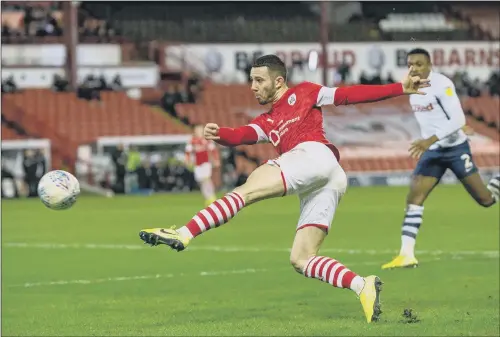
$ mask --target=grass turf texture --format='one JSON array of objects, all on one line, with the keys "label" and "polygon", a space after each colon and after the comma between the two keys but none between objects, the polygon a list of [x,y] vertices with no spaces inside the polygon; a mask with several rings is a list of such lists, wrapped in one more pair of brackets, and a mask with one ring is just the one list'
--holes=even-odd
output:
[{"label": "grass turf texture", "polygon": [[460,186],[439,186],[427,201],[417,245],[421,266],[415,269],[380,271],[380,265],[390,260],[398,251],[406,188],[387,187],[351,188],[342,203],[323,249],[323,254],[336,258],[361,275],[377,274],[385,282],[382,297],[384,312],[379,323],[369,325],[365,322],[360,303],[351,291],[338,289],[295,273],[288,261],[298,213],[298,200],[294,197],[266,201],[244,210],[231,222],[194,240],[189,251],[177,253],[162,246],[153,248],[141,244],[138,235],[139,229],[157,226],[183,225],[204,203],[197,194],[106,198],[83,196],[71,210],[58,212],[46,209],[38,200],[2,201],[2,336],[78,336],[101,335],[117,336],[214,335],[353,335],[412,336],[499,335],[499,205],[486,209],[477,206]]}]

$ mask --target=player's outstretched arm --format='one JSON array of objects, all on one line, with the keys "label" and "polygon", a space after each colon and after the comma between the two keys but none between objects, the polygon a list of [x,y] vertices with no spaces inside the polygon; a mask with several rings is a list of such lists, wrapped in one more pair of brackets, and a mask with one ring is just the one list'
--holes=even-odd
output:
[{"label": "player's outstretched arm", "polygon": [[410,76],[412,69],[411,67],[408,73],[400,83],[381,85],[359,85],[335,88],[328,88],[324,87],[320,90],[317,101],[318,105],[329,105],[334,104],[335,106],[362,103],[374,102],[407,94],[413,94],[426,95],[420,89],[431,86],[428,79],[422,79],[417,76]]},{"label": "player's outstretched arm", "polygon": [[253,127],[247,125],[236,128],[220,127],[214,123],[208,123],[204,129],[204,135],[205,139],[214,141],[221,145],[226,146],[250,145],[258,142],[259,137],[256,131]]}]

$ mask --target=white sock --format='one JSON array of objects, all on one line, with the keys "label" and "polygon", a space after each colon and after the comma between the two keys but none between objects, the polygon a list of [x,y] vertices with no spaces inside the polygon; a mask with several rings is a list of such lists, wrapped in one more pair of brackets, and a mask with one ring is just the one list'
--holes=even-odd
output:
[{"label": "white sock", "polygon": [[185,238],[189,239],[190,241],[193,237],[193,236],[189,230],[186,226],[184,226],[178,229],[177,230],[178,233]]},{"label": "white sock", "polygon": [[414,257],[414,252],[417,234],[422,223],[422,219],[424,208],[423,206],[415,205],[411,204],[407,206],[404,221],[402,227],[401,246],[400,255],[411,257]]},{"label": "white sock", "polygon": [[365,279],[359,276],[355,276],[352,281],[351,284],[350,288],[359,296],[365,285]]},{"label": "white sock", "polygon": [[202,193],[206,201],[207,200],[214,198],[214,189],[213,182],[210,180],[203,180],[205,181],[201,182],[200,187]]},{"label": "white sock", "polygon": [[404,235],[402,235],[401,239],[402,243],[400,253],[400,255],[411,257],[414,257],[414,250],[416,241],[414,238]]}]

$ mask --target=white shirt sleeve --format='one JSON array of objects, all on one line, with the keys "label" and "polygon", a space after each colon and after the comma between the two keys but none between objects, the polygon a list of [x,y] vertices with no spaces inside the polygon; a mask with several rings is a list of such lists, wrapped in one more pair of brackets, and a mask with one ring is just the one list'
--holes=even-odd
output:
[{"label": "white shirt sleeve", "polygon": [[328,87],[322,87],[319,91],[318,95],[317,100],[316,106],[321,107],[319,106],[330,105],[334,105],[334,103],[335,93],[337,88],[335,87],[332,88]]},{"label": "white shirt sleeve", "polygon": [[447,78],[442,81],[437,89],[436,98],[438,104],[446,115],[446,121],[436,134],[439,140],[443,139],[459,130],[465,125],[466,121],[464,113],[458,96],[456,92],[455,87],[451,80]]},{"label": "white shirt sleeve", "polygon": [[254,123],[250,123],[252,124],[248,124],[248,126],[252,127],[256,132],[258,136],[257,144],[258,143],[268,143],[270,142],[268,137],[262,128],[258,125]]}]

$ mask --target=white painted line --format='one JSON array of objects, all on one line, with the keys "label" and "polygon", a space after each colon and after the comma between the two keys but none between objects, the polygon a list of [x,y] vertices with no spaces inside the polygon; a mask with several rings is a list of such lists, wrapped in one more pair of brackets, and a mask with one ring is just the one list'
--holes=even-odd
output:
[{"label": "white painted line", "polygon": [[[153,249],[146,245],[106,244],[72,244],[50,243],[7,242],[3,244],[3,247],[8,248],[52,249],[101,249],[124,250],[132,250]],[[241,252],[253,253],[284,252],[289,253],[291,249],[287,248],[253,247],[237,247],[215,246],[190,246],[185,251],[210,251],[226,253]],[[432,250],[417,250],[415,254],[420,255],[440,256],[441,255],[453,255],[482,256],[492,258],[499,258],[500,255],[498,250],[472,251],[454,251]],[[385,250],[375,250],[371,249],[367,250],[334,248],[325,248],[320,250],[320,253],[333,253],[353,255],[388,255],[397,253],[397,250],[383,249]]]},{"label": "white painted line", "polygon": [[[75,280],[63,280],[47,282],[27,282],[22,284],[12,285],[9,287],[21,287],[28,288],[46,286],[55,286],[76,284],[83,285],[96,284],[100,283],[129,281],[136,280],[146,280],[164,278],[182,277],[187,275],[182,273],[180,274],[161,274],[151,275],[131,276],[113,277],[88,280],[83,279]],[[236,274],[258,273],[267,272],[269,269],[258,269],[248,268],[248,269],[220,271],[203,271],[191,276],[199,276],[203,277],[210,276],[218,276]]]},{"label": "white painted line", "polygon": [[[270,269],[260,269],[250,268],[237,270],[215,271],[203,271],[192,274],[186,274],[182,273],[178,274],[161,274],[151,275],[129,276],[103,278],[90,280],[83,279],[71,280],[64,280],[45,282],[28,282],[20,284],[10,285],[3,285],[12,288],[28,288],[50,286],[79,285],[88,285],[111,282],[118,282],[138,280],[147,280],[165,278],[169,278],[189,276],[193,277],[222,276],[242,274],[252,274],[270,272],[288,272],[292,273],[293,270],[291,266],[287,267]],[[349,263],[342,263],[347,267],[367,265],[380,265],[380,262],[369,261],[371,262]],[[433,257],[435,258],[425,259],[420,262],[425,264],[434,261],[440,261],[441,257]],[[462,257],[458,257],[458,259],[463,259]]]}]

